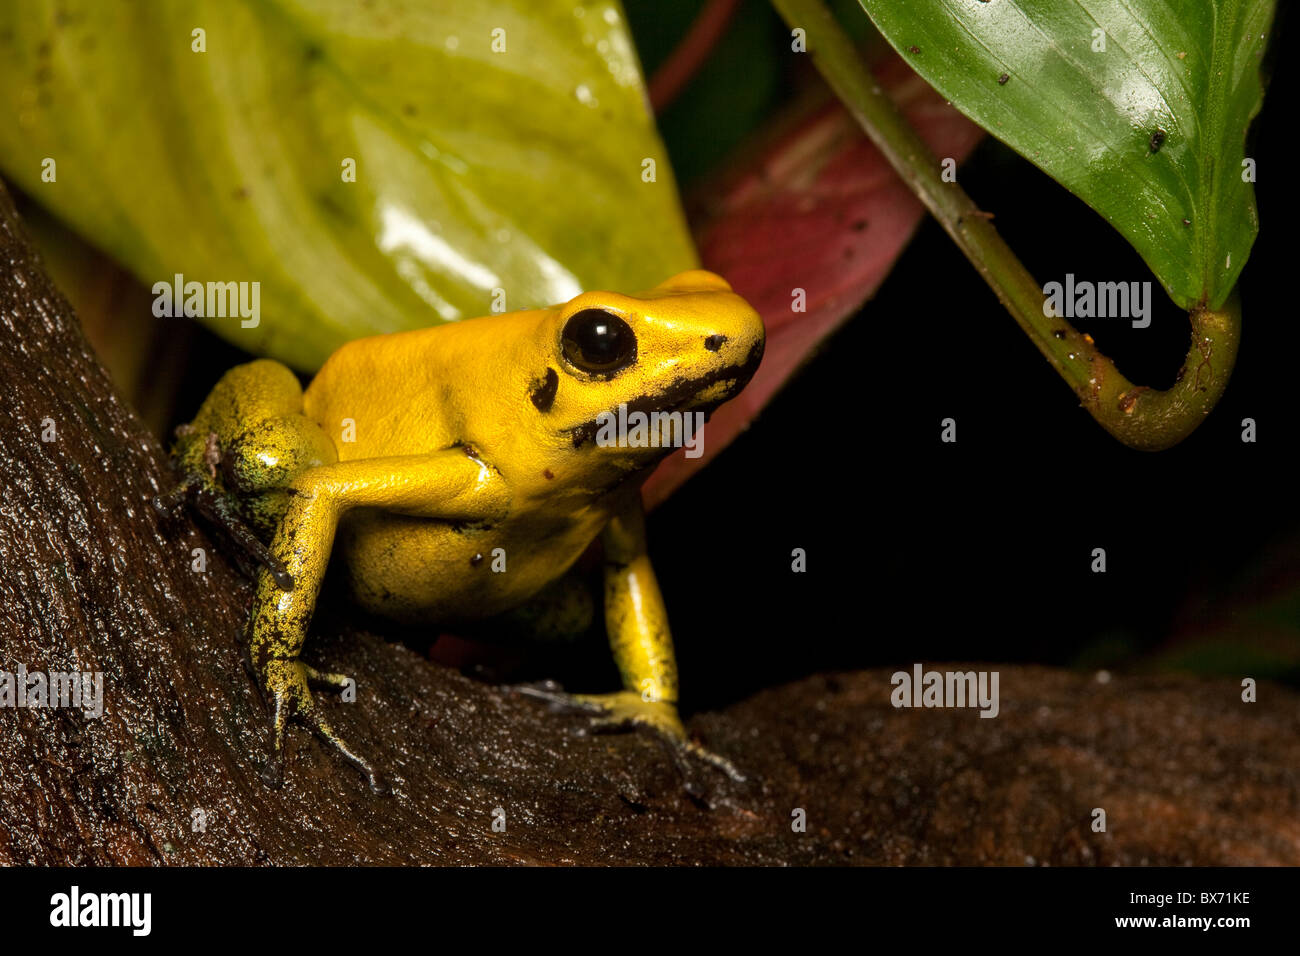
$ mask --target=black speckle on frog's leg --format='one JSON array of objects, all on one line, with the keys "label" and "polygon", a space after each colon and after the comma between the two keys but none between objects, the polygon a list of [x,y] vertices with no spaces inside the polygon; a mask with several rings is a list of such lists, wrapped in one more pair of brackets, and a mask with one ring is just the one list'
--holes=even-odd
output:
[{"label": "black speckle on frog's leg", "polygon": [[727,340],[726,336],[718,334],[707,336],[704,342],[704,346],[706,350],[715,352],[720,350]]},{"label": "black speckle on frog's leg", "polygon": [[545,413],[551,409],[558,389],[558,373],[553,369],[548,367],[543,377],[533,384],[530,397],[533,404],[540,412]]},{"label": "black speckle on frog's leg", "polygon": [[553,480],[555,477],[554,473],[548,468],[543,470],[542,475],[547,480]]},{"label": "black speckle on frog's leg", "polygon": [[1058,329],[1053,331],[1053,336],[1059,340],[1065,340],[1067,337],[1067,331],[1062,329]]}]

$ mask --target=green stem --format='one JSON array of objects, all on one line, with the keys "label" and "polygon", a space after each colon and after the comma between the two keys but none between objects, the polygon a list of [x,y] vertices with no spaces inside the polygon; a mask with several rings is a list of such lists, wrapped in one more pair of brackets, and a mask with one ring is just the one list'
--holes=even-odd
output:
[{"label": "green stem", "polygon": [[1030,339],[1073,390],[1093,417],[1122,443],[1143,450],[1160,450],[1173,446],[1190,434],[1217,403],[1231,374],[1240,334],[1240,305],[1235,293],[1219,311],[1196,309],[1189,314],[1193,333],[1187,359],[1174,387],[1164,392],[1132,384],[1094,344],[1091,338],[1078,332],[1063,319],[1045,314],[1043,289],[1001,238],[987,216],[955,182],[943,182],[940,163],[864,65],[856,49],[821,0],[771,0],[790,28],[803,28],[814,64],[880,151],[966,255]]}]

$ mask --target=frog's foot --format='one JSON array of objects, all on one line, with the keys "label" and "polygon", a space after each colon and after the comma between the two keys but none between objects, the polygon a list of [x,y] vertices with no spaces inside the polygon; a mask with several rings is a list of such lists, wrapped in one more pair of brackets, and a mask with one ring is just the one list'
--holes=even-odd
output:
[{"label": "frog's foot", "polygon": [[688,737],[682,724],[675,705],[666,702],[645,700],[638,692],[626,690],[607,694],[574,695],[574,699],[581,704],[596,708],[597,715],[592,722],[592,732],[596,733],[643,729],[651,729],[665,746],[680,770],[685,771],[682,758],[694,758],[723,773],[736,783],[744,783],[746,778],[731,761],[705,748]]},{"label": "frog's foot", "polygon": [[688,738],[674,705],[666,702],[646,700],[636,691],[627,690],[605,694],[587,694],[571,695],[563,692],[555,682],[547,681],[539,684],[519,685],[514,688],[521,693],[549,703],[555,710],[591,714],[589,733],[607,733],[634,730],[649,730],[662,743],[685,779],[690,780],[687,763],[691,758],[723,773],[736,783],[744,783],[746,778],[731,761],[710,751]]},{"label": "frog's foot", "polygon": [[332,728],[312,696],[308,685],[312,683],[336,689],[349,685],[350,680],[346,675],[319,671],[296,659],[285,660],[275,659],[266,662],[262,670],[264,691],[272,711],[273,745],[272,754],[261,775],[269,786],[278,787],[282,784],[286,735],[289,718],[296,717],[365,776],[372,791],[378,794],[390,793],[389,785],[371,763],[362,757]]}]

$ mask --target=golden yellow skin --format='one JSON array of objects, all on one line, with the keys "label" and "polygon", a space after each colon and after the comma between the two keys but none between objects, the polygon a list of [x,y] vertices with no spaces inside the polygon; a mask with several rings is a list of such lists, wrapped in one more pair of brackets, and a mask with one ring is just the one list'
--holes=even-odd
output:
[{"label": "golden yellow skin", "polygon": [[[638,486],[670,448],[604,447],[594,439],[596,417],[623,404],[648,412],[710,410],[745,386],[763,353],[764,330],[756,311],[712,273],[691,270],[637,296],[591,291],[553,308],[509,313],[351,342],[333,353],[304,392],[288,368],[266,359],[239,366],[223,376],[178,442],[176,454],[185,477],[174,499],[190,496],[262,560],[250,636],[251,661],[273,712],[274,748],[267,779],[279,781],[287,719],[297,715],[365,773],[376,790],[384,786],[377,772],[333,731],[310,694],[309,681],[339,688],[348,678],[316,671],[298,659],[332,552],[357,602],[372,612],[405,622],[455,622],[487,617],[517,608],[566,572],[598,534],[604,546],[606,627],[625,690],[576,698],[612,724],[648,724],[689,748],[677,712],[678,680],[665,608],[647,554]],[[623,320],[635,336],[634,358],[613,371],[590,370],[564,335],[595,308]]]}]

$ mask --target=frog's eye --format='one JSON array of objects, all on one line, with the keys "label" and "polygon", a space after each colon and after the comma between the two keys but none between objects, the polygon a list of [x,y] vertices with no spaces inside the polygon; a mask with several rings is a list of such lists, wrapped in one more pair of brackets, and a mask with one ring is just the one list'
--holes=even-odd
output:
[{"label": "frog's eye", "polygon": [[636,359],[637,342],[633,330],[622,318],[601,309],[586,309],[576,313],[567,320],[562,333],[562,348],[565,359],[578,369],[595,374],[610,374],[624,368]]}]

